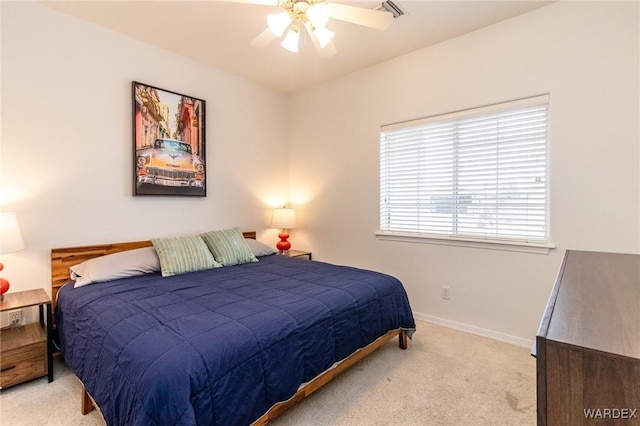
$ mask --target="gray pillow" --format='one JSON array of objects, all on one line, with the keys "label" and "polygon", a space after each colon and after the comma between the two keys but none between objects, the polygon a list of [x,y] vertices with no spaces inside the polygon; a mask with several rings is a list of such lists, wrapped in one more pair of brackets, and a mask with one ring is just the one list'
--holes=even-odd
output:
[{"label": "gray pillow", "polygon": [[275,254],[277,253],[277,250],[273,247],[253,239],[245,239],[246,242],[253,254],[257,257],[265,256]]},{"label": "gray pillow", "polygon": [[70,267],[71,278],[75,281],[75,288],[98,282],[103,282],[117,279],[132,276],[155,272],[160,270],[160,263],[154,247],[145,247],[116,253],[95,258]]}]

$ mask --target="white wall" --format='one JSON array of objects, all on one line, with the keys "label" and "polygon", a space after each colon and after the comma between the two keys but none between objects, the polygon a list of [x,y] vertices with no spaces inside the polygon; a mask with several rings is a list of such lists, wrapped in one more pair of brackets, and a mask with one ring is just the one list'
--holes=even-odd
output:
[{"label": "white wall", "polygon": [[[259,236],[276,241],[267,229],[271,206],[281,204],[288,195],[288,171],[280,166],[286,154],[287,97],[269,89],[79,20],[37,3],[25,2],[2,2],[2,44],[1,203],[4,211],[15,211],[21,224],[26,250],[2,257],[6,267],[1,275],[11,281],[12,291],[36,288],[50,289],[50,248],[57,247],[146,239],[158,236],[180,235],[233,226],[259,231]],[[207,197],[132,197],[132,80],[207,100],[206,133]]]},{"label": "white wall", "polygon": [[[563,255],[569,249],[639,253],[640,247],[639,127],[639,4],[634,2],[561,2],[434,46],[401,57],[292,96],[290,111],[291,198],[299,203],[299,226],[294,232],[305,248],[313,249],[315,259],[370,268],[396,275],[405,284],[414,310],[419,316],[526,344],[533,339]],[[550,93],[550,179],[551,237],[557,248],[547,255],[529,254],[461,247],[382,241],[373,236],[379,225],[379,145],[378,138],[380,125],[464,109],[544,93]],[[451,301],[440,299],[443,284],[451,287]]]}]

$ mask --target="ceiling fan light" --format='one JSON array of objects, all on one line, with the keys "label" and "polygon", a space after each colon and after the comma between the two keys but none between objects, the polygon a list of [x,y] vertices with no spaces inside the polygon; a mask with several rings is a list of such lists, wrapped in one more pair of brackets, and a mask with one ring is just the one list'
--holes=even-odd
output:
[{"label": "ceiling fan light", "polygon": [[287,50],[294,53],[298,53],[298,47],[300,36],[299,32],[289,28],[287,35],[283,41],[281,42],[281,46]]},{"label": "ceiling fan light", "polygon": [[316,28],[324,27],[328,23],[329,17],[329,10],[328,5],[325,1],[316,3],[309,7],[306,11],[306,17],[313,25]]},{"label": "ceiling fan light", "polygon": [[313,33],[316,37],[319,43],[321,49],[322,48],[323,48],[331,41],[335,34],[336,33],[324,27],[322,27],[314,29]]},{"label": "ceiling fan light", "polygon": [[285,30],[291,23],[291,19],[290,15],[286,12],[280,12],[282,13],[270,14],[268,15],[267,20],[268,26],[272,33],[278,37],[282,36]]}]

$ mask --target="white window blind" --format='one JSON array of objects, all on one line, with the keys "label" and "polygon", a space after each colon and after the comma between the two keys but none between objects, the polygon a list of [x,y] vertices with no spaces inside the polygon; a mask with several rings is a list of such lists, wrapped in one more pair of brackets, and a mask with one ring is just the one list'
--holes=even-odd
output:
[{"label": "white window blind", "polygon": [[545,243],[548,238],[548,190],[547,185],[548,95],[382,127],[380,136],[381,158],[380,172],[381,184],[380,228],[382,233],[420,234]]}]

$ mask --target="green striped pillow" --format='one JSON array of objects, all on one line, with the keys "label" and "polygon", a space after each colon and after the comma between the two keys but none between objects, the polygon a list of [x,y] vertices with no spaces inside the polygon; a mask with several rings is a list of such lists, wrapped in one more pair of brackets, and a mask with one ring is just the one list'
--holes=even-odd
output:
[{"label": "green striped pillow", "polygon": [[159,258],[162,276],[165,277],[190,272],[214,268],[223,266],[216,262],[204,241],[198,235],[190,236],[167,238],[161,238],[151,239]]},{"label": "green striped pillow", "polygon": [[258,262],[258,260],[254,255],[245,240],[240,229],[238,227],[229,229],[212,231],[199,235],[205,241],[216,261],[225,266],[229,266],[252,262]]}]

